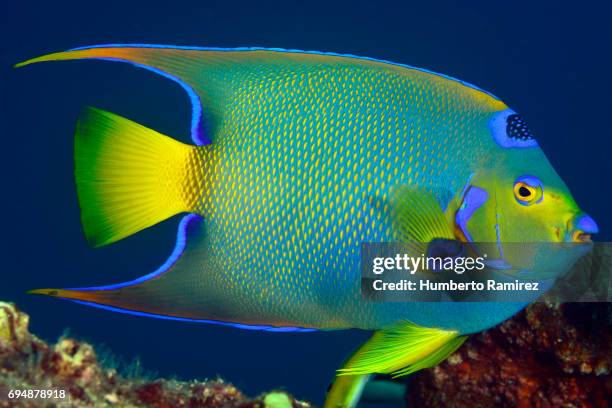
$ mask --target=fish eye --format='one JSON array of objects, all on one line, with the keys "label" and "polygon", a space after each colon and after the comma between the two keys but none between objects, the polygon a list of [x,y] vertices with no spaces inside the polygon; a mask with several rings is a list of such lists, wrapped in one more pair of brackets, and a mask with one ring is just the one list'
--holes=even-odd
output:
[{"label": "fish eye", "polygon": [[543,190],[541,181],[537,178],[532,176],[522,176],[517,179],[513,189],[516,200],[523,205],[530,205],[541,202],[543,198]]},{"label": "fish eye", "polygon": [[528,201],[532,200],[535,195],[535,189],[525,184],[525,183],[520,182],[516,184],[515,189],[517,189],[517,193],[516,194],[519,199],[524,201]]}]

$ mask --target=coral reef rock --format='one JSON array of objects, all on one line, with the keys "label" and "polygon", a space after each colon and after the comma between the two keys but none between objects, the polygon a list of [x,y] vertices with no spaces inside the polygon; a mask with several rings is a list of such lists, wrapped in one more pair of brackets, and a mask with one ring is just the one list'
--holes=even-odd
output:
[{"label": "coral reef rock", "polygon": [[607,407],[612,398],[612,379],[610,372],[612,365],[612,303],[572,303],[556,305],[539,302],[529,306],[526,310],[495,328],[473,336],[462,347],[439,366],[421,372],[411,378],[409,391],[407,398],[408,406],[431,407],[550,407]]},{"label": "coral reef rock", "polygon": [[49,345],[28,332],[29,317],[11,304],[0,302],[0,407],[164,407],[243,407],[282,408],[311,407],[308,403],[297,400],[283,391],[270,392],[253,399],[248,398],[232,385],[221,380],[202,382],[192,381],[186,382],[160,379],[151,381],[137,378],[124,378],[116,370],[100,366],[94,349],[91,345],[68,338],[60,339],[56,345]]}]

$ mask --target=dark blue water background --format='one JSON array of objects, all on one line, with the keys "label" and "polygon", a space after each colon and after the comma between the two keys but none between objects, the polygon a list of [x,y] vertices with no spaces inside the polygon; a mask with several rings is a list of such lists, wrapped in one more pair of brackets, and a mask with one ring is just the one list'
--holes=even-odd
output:
[{"label": "dark blue water background", "polygon": [[280,334],[247,331],[210,325],[181,323],[112,313],[56,300],[24,295],[25,290],[36,287],[70,287],[119,282],[143,275],[158,267],[173,249],[177,217],[114,245],[95,250],[87,246],[82,234],[72,172],[73,131],[80,108],[89,104],[123,115],[158,131],[188,141],[190,107],[184,91],[171,81],[125,64],[89,61],[41,64],[14,71],[12,65],[27,58],[79,46],[104,43],[157,43],[219,47],[260,46],[330,51],[374,57],[423,67],[471,82],[501,97],[527,120],[555,167],[570,187],[580,205],[596,219],[602,229],[601,240],[612,239],[611,191],[612,81],[612,2],[477,1],[465,2],[396,2],[364,1],[338,2],[174,1],[149,1],[4,2],[0,9],[0,149],[2,252],[0,299],[16,302],[32,316],[32,331],[52,341],[67,327],[76,335],[107,346],[125,360],[139,356],[146,368],[185,379],[223,376],[251,394],[282,385],[299,397],[321,402],[326,385],[348,352],[368,336],[360,332]]}]

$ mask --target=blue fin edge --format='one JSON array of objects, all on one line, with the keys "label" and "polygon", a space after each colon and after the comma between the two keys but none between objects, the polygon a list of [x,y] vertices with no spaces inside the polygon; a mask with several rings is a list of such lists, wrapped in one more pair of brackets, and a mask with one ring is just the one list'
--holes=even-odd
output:
[{"label": "blue fin edge", "polygon": [[187,237],[189,230],[197,227],[202,222],[203,217],[198,214],[188,214],[181,219],[178,227],[176,244],[170,256],[157,270],[133,280],[116,284],[78,288],[65,288],[66,290],[85,291],[93,291],[116,290],[130,286],[134,286],[159,276],[169,271],[172,266],[176,263],[183,253],[185,249],[187,241]]},{"label": "blue fin edge", "polygon": [[105,310],[143,317],[151,317],[166,320],[171,320],[185,322],[214,324],[224,326],[228,326],[248,330],[266,331],[273,332],[313,332],[318,330],[313,328],[291,327],[280,327],[265,325],[253,325],[218,321],[214,320],[198,319],[170,316],[124,309],[92,302],[78,300],[58,297],[59,299],[68,300],[79,304],[99,308]]},{"label": "blue fin edge", "polygon": [[[202,223],[203,217],[197,214],[188,214],[181,219],[178,228],[176,244],[169,258],[155,271],[133,280],[117,284],[79,288],[64,288],[68,290],[81,291],[96,291],[115,290],[130,286],[136,285],[157,277],[169,271],[172,266],[176,263],[183,253],[186,246],[189,230],[196,228]],[[197,319],[171,316],[125,309],[93,302],[58,297],[58,298],[89,306],[120,313],[177,321],[214,324],[252,330],[259,330],[275,332],[309,332],[316,331],[318,329],[297,327],[279,327],[267,325],[252,325],[204,319]]]},{"label": "blue fin edge", "polygon": [[195,145],[199,146],[211,144],[212,143],[211,139],[206,136],[203,124],[203,111],[201,102],[199,97],[190,85],[186,83],[179,78],[157,68],[137,63],[121,58],[100,57],[92,59],[99,60],[117,62],[127,63],[136,67],[150,71],[173,81],[180,85],[186,92],[190,100],[192,108],[192,114],[190,132],[191,138]]},{"label": "blue fin edge", "polygon": [[[435,72],[422,68],[412,66],[405,64],[397,63],[386,60],[347,54],[319,51],[308,51],[296,49],[271,48],[261,47],[240,47],[228,48],[208,47],[186,46],[167,45],[157,44],[118,44],[107,44],[79,47],[70,49],[70,51],[82,50],[96,48],[116,48],[120,47],[131,48],[161,48],[183,50],[210,51],[224,51],[228,52],[237,51],[267,51],[287,53],[296,53],[322,55],[351,58],[388,64],[418,71],[438,76],[452,81],[484,93],[492,97],[497,100],[501,100],[497,96],[472,84],[453,77]],[[145,68],[161,74],[179,83],[185,88],[189,88],[188,93],[193,93],[193,90],[179,79],[155,69],[156,68],[144,67]],[[195,96],[199,104],[199,99],[196,94]],[[201,104],[199,108],[201,113]],[[126,60],[118,60],[124,62]],[[131,63],[135,65],[140,64]]]}]

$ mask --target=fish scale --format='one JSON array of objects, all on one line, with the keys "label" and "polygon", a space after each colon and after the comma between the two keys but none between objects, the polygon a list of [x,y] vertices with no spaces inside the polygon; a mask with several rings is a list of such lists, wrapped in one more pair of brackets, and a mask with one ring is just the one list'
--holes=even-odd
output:
[{"label": "fish scale", "polygon": [[[306,72],[277,73],[271,81],[268,72],[246,80],[240,90],[228,97],[231,101],[218,131],[212,135],[214,144],[200,147],[201,162],[215,171],[201,171],[204,185],[210,186],[197,209],[210,227],[208,266],[202,276],[221,294],[228,285],[239,290],[265,293],[278,303],[273,306],[284,315],[308,301],[328,303],[340,312],[353,306],[355,297],[359,298],[359,246],[361,242],[380,242],[394,239],[384,216],[388,209],[384,204],[390,186],[401,184],[418,187],[446,185],[453,192],[467,179],[470,169],[448,172],[448,165],[461,160],[460,154],[450,157],[450,152],[462,152],[477,158],[490,139],[486,126],[490,110],[482,109],[466,90],[463,99],[440,98],[438,94],[454,92],[455,82],[436,88],[414,75],[390,74],[385,69],[369,70],[359,66],[338,70],[328,66],[315,65]],[[295,313],[297,323],[321,326],[317,316],[307,309]],[[419,102],[434,94],[441,101],[433,107]],[[453,108],[461,120],[447,115]],[[256,311],[261,315],[272,313],[268,309]],[[242,293],[228,293],[228,296],[246,296]],[[463,127],[453,127],[452,123],[462,123]],[[359,310],[361,317],[368,312]],[[493,99],[491,105],[500,106]]]}]

